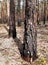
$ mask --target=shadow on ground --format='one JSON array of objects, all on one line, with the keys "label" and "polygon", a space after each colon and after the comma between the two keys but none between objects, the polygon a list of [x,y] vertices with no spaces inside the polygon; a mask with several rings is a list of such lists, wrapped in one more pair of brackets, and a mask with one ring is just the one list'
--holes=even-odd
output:
[{"label": "shadow on ground", "polygon": [[17,45],[21,55],[22,57],[23,53],[22,54],[23,50],[23,43],[17,38],[13,40],[16,42],[16,46]]}]

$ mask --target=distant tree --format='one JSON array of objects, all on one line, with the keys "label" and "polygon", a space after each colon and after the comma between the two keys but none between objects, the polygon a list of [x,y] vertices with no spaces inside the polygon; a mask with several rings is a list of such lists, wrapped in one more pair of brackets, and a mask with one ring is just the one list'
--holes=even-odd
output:
[{"label": "distant tree", "polygon": [[7,21],[7,5],[6,0],[3,0],[1,3],[1,12],[2,24],[3,22],[6,23]]},{"label": "distant tree", "polygon": [[16,37],[16,33],[15,22],[15,4],[14,0],[10,0],[10,17],[9,28],[9,36],[15,38]]},{"label": "distant tree", "polygon": [[44,0],[44,20],[43,24],[45,24],[46,18],[46,1]]},{"label": "distant tree", "polygon": [[37,9],[36,7],[37,19],[37,23],[39,26],[39,0],[36,0],[36,5]]},{"label": "distant tree", "polygon": [[25,15],[25,19],[24,26],[25,31],[24,32],[24,38],[23,51],[23,57],[26,59],[24,60],[30,61],[31,59],[35,60],[37,57],[37,36],[36,23],[34,23],[34,6],[32,2],[32,0],[26,0]]},{"label": "distant tree", "polygon": [[21,10],[20,6],[21,0],[18,0],[18,5],[17,10],[18,14],[18,18],[17,22],[18,26],[21,26],[21,18],[20,14],[21,16],[20,10]]}]

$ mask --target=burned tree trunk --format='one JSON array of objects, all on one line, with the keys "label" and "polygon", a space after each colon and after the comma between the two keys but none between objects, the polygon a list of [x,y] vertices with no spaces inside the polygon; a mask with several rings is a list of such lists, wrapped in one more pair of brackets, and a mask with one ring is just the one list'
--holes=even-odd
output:
[{"label": "burned tree trunk", "polygon": [[14,38],[16,37],[16,33],[15,22],[15,4],[14,0],[10,0],[10,17],[9,28],[9,36],[10,36]]},{"label": "burned tree trunk", "polygon": [[24,43],[23,52],[23,56],[27,59],[25,60],[30,61],[32,57],[33,60],[37,58],[37,32],[36,27],[34,21],[34,6],[32,2],[32,0],[26,0],[25,15],[25,22],[24,23],[25,27],[23,28],[25,28],[24,35]]}]

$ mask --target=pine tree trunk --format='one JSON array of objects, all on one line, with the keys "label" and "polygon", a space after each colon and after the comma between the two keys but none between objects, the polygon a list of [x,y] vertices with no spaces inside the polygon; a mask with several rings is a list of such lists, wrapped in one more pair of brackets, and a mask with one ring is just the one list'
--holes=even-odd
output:
[{"label": "pine tree trunk", "polygon": [[[34,21],[34,6],[32,2],[32,0],[26,0],[26,4],[25,13],[25,19],[24,26],[25,24],[24,29],[25,27],[24,36],[24,46],[23,51],[24,49],[23,56],[27,57],[27,56],[33,59],[33,60],[37,58],[37,32]],[[29,53],[28,54],[28,52],[29,52]]]},{"label": "pine tree trunk", "polygon": [[16,33],[15,22],[15,4],[14,0],[10,0],[10,17],[9,28],[9,36],[15,38],[16,37]]},{"label": "pine tree trunk", "polygon": [[43,24],[45,24],[46,18],[45,20],[46,16],[46,11],[45,13],[46,9],[45,6],[46,8],[46,4],[45,0],[44,1],[44,20]]},{"label": "pine tree trunk", "polygon": [[37,12],[36,10],[37,14],[37,23],[39,26],[39,0],[35,0],[38,2],[36,2]]},{"label": "pine tree trunk", "polygon": [[21,16],[20,9],[21,11],[20,6],[20,2],[22,1],[18,0],[18,18],[17,25],[20,26],[21,26]]}]

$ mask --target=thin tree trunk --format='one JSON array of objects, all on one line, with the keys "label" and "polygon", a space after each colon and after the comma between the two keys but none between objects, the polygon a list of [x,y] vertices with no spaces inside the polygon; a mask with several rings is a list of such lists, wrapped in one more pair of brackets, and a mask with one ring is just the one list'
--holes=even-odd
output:
[{"label": "thin tree trunk", "polygon": [[17,25],[20,26],[21,26],[21,18],[20,7],[20,2],[22,1],[18,0],[18,18]]},{"label": "thin tree trunk", "polygon": [[44,20],[43,24],[45,24],[46,18],[46,7],[45,9],[46,5],[46,1],[44,0]]},{"label": "thin tree trunk", "polygon": [[7,0],[7,25],[9,25],[9,20],[10,10],[9,12],[10,6],[9,8],[10,5],[9,0]]},{"label": "thin tree trunk", "polygon": [[[23,51],[24,49],[23,56],[30,58],[29,57],[33,59],[33,60],[37,58],[37,32],[34,22],[34,6],[32,2],[32,0],[26,0],[25,15],[25,22],[24,23],[25,27],[23,28],[25,28],[24,37],[24,46]],[[30,61],[30,59],[26,59],[29,61]]]},{"label": "thin tree trunk", "polygon": [[36,0],[36,4],[37,10],[37,23],[39,26],[39,0]]},{"label": "thin tree trunk", "polygon": [[14,0],[10,0],[10,18],[9,29],[9,36],[10,36],[14,38],[16,37],[16,33],[15,22],[15,4]]}]

